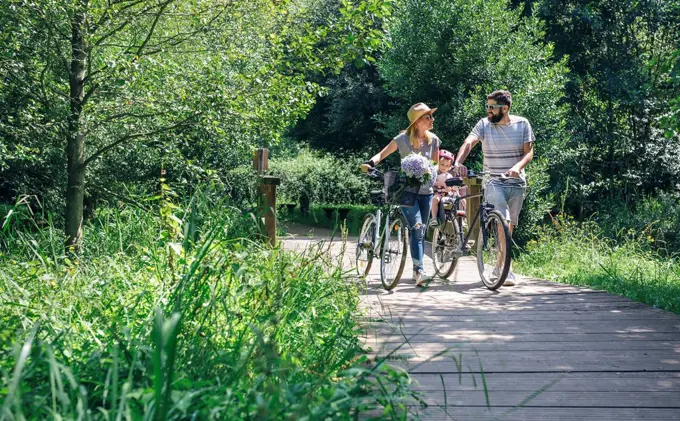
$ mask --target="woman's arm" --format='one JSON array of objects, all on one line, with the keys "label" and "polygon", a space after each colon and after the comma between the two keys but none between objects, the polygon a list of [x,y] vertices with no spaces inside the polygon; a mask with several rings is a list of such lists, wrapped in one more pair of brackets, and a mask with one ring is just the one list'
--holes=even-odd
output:
[{"label": "woman's arm", "polygon": [[374,167],[376,165],[398,149],[398,145],[397,145],[396,141],[392,140],[385,148],[377,154],[373,156],[370,160],[360,165],[361,170],[365,172],[372,166],[368,162],[372,161]]}]

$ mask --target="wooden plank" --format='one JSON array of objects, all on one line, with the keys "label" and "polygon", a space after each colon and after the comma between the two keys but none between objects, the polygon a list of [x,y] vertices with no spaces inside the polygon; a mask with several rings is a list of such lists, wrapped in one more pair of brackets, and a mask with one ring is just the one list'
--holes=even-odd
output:
[{"label": "wooden plank", "polygon": [[[581,407],[594,408],[671,408],[680,409],[680,399],[678,399],[678,392],[657,391],[653,392],[633,391],[628,392],[616,391],[586,391],[542,391],[540,388],[549,386],[536,383],[534,391],[488,391],[489,404],[493,406],[510,407],[524,403],[524,407],[560,407],[577,408]],[[470,391],[452,390],[445,392],[441,390],[422,392],[422,399],[429,405],[442,405],[446,402],[447,406],[478,406],[482,407],[486,405],[486,395],[482,390]]]},{"label": "wooden plank", "polygon": [[[441,292],[436,294],[425,289],[409,289],[402,290],[400,295],[388,295],[381,298],[381,302],[385,303],[405,305],[404,301],[412,301],[422,306],[424,304],[447,304],[453,301],[459,301],[467,305],[472,309],[474,303],[485,303],[514,304],[523,303],[546,304],[581,303],[619,303],[623,302],[632,303],[633,301],[625,297],[611,295],[593,294],[593,296],[573,293],[567,294],[547,295],[543,296],[539,295],[523,295],[515,294],[505,291],[495,294],[482,292],[483,295],[474,296],[452,293],[447,293]],[[374,294],[378,296],[381,294]]]},{"label": "wooden plank", "polygon": [[[488,409],[484,407],[429,407],[425,409],[414,407],[410,409],[413,416],[418,415],[420,419],[432,421],[449,421],[453,420],[488,421],[494,420],[513,421],[584,421],[592,420],[605,421],[637,421],[641,420],[666,421],[676,421],[680,419],[680,409],[646,408],[571,408],[567,407],[557,408],[535,407],[530,408],[496,407]],[[380,416],[381,412],[375,411],[371,413],[366,413],[365,416],[375,415]]]},{"label": "wooden plank", "polygon": [[375,332],[379,334],[389,334],[394,332],[403,333],[408,335],[430,333],[428,334],[461,333],[495,333],[511,335],[545,333],[567,334],[572,333],[677,333],[680,339],[680,324],[676,321],[665,322],[660,320],[657,324],[620,321],[610,321],[606,323],[572,321],[568,322],[553,321],[549,323],[539,322],[509,321],[478,323],[461,323],[457,324],[445,323],[408,323],[401,325],[391,325],[384,323],[372,323],[362,328],[369,332]]},{"label": "wooden plank", "polygon": [[[511,358],[496,359],[470,353],[462,354],[462,372],[550,372],[611,371],[618,372],[627,371],[631,372],[644,371],[665,371],[680,372],[680,359],[669,358],[653,355],[642,355],[638,356],[627,353],[623,355],[618,355],[614,353],[583,353],[585,356],[572,355],[562,358],[557,351],[552,355],[546,355],[546,351],[539,354],[518,355]],[[396,360],[389,360],[390,364],[401,367],[412,373],[459,373],[459,365],[450,356],[448,360],[442,358],[429,361],[409,360],[405,362]],[[456,360],[461,361],[461,354],[455,354]]]},{"label": "wooden plank", "polygon": [[463,343],[508,343],[513,341],[532,342],[567,342],[576,341],[585,342],[614,341],[618,340],[625,341],[676,341],[678,337],[677,333],[658,333],[654,332],[640,333],[570,333],[566,334],[562,333],[522,334],[521,336],[508,333],[478,332],[457,332],[432,334],[426,333],[415,335],[405,335],[395,332],[378,336],[371,332],[364,336],[366,344],[385,342],[405,343],[405,336],[409,343],[449,343],[453,345]]},{"label": "wooden plank", "polygon": [[618,351],[623,350],[662,351],[680,353],[680,338],[675,341],[598,341],[582,342],[576,341],[546,342],[527,342],[520,340],[506,342],[484,343],[430,342],[423,343],[383,342],[379,339],[365,343],[381,355],[388,353],[396,349],[401,353],[414,353],[422,355],[432,355],[447,350],[458,350],[473,351],[484,353],[529,352],[558,350],[563,351]]},{"label": "wooden plank", "polygon": [[[653,373],[649,372],[599,372],[593,373],[490,373],[484,375],[488,391],[534,391],[541,387],[550,385],[549,390],[554,392],[563,391],[598,392],[622,391],[629,392],[671,392],[680,393],[680,372]],[[455,374],[443,376],[444,383],[439,374],[418,374],[413,377],[415,390],[450,390],[454,391],[463,390],[483,390],[481,374],[475,373],[467,373],[459,376]]]},{"label": "wooden plank", "polygon": [[541,320],[546,322],[559,321],[602,322],[617,321],[623,318],[630,321],[647,322],[653,323],[659,320],[677,321],[677,316],[670,314],[656,314],[638,310],[634,310],[625,314],[605,312],[590,312],[556,311],[548,313],[531,311],[515,312],[504,312],[464,311],[452,312],[439,315],[410,313],[403,315],[394,314],[380,315],[376,314],[361,321],[362,322],[384,322],[390,324],[428,322],[467,323],[480,323],[495,322],[500,320],[511,321],[531,321]]}]

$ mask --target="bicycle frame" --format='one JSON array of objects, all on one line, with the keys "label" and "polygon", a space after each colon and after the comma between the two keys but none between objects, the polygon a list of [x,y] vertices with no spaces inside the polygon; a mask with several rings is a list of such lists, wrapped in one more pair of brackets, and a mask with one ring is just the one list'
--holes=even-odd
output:
[{"label": "bicycle frame", "polygon": [[[493,205],[491,205],[486,202],[482,202],[479,207],[473,219],[469,224],[467,233],[464,238],[461,238],[461,252],[465,252],[465,246],[467,245],[471,235],[477,223],[481,224],[479,227],[482,234],[486,246],[487,235],[486,230],[486,224],[487,214],[489,210],[493,209]],[[454,209],[457,210],[460,202],[465,199],[471,198],[482,197],[484,196],[485,186],[483,184],[481,192],[463,196],[458,196],[454,197]],[[461,226],[459,231],[462,235],[463,230]],[[457,221],[453,221],[454,224]]]},{"label": "bicycle frame", "polygon": [[376,211],[374,215],[375,215],[377,221],[376,224],[376,230],[373,234],[375,238],[372,238],[373,244],[373,252],[375,256],[380,256],[380,248],[386,240],[387,236],[385,234],[386,230],[390,225],[391,217],[390,219],[391,213],[395,210],[395,206],[387,204],[387,210],[384,215],[385,219],[384,221],[384,225],[382,224],[383,212],[383,204],[381,203]]}]

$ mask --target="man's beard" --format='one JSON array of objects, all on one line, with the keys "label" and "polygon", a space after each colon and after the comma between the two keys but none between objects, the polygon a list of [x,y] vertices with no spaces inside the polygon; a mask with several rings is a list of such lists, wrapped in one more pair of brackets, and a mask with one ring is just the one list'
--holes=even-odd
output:
[{"label": "man's beard", "polygon": [[500,122],[503,118],[505,115],[505,114],[502,109],[500,109],[498,115],[492,115],[489,119],[490,122],[495,124]]}]

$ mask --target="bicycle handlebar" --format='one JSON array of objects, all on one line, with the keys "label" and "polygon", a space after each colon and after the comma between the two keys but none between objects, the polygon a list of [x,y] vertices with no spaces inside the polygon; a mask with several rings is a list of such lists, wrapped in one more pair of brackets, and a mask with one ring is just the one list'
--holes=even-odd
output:
[{"label": "bicycle handlebar", "polygon": [[376,168],[374,167],[369,167],[366,173],[370,177],[376,178],[385,176],[384,175],[384,173]]},{"label": "bicycle handlebar", "polygon": [[483,171],[479,173],[474,173],[473,171],[469,171],[468,174],[469,177],[473,177],[478,175],[482,176],[487,175],[493,178],[499,178],[503,180],[508,180],[512,179],[521,180],[521,178],[519,177],[510,177],[505,174],[507,173],[494,173],[487,171]]}]

